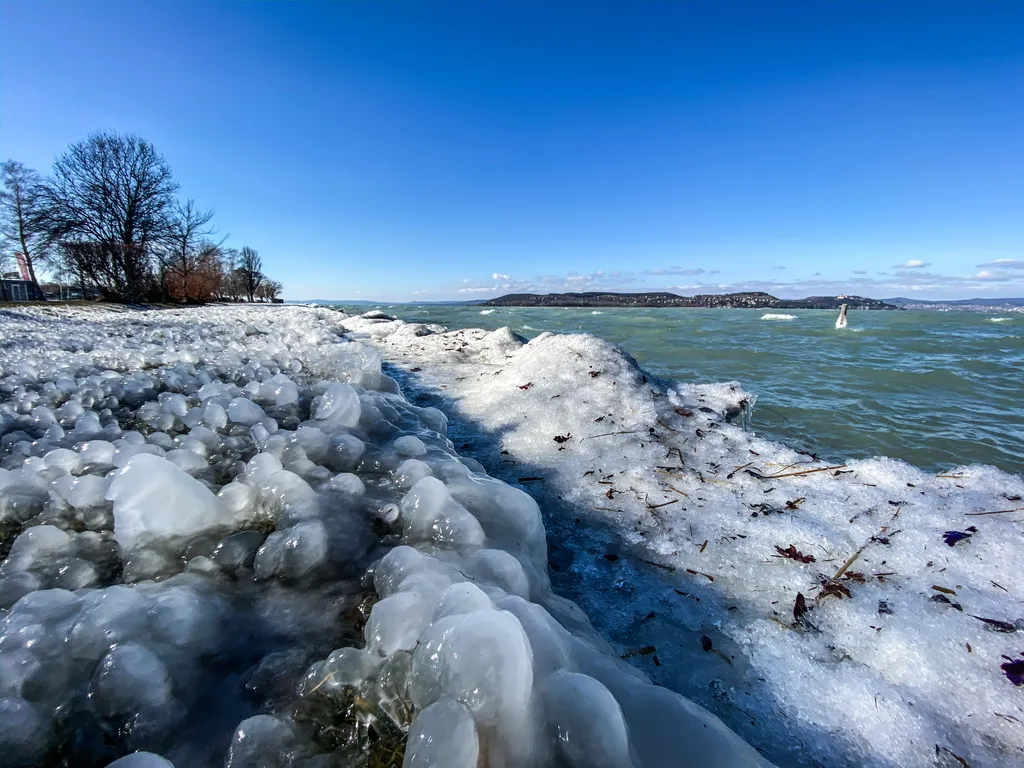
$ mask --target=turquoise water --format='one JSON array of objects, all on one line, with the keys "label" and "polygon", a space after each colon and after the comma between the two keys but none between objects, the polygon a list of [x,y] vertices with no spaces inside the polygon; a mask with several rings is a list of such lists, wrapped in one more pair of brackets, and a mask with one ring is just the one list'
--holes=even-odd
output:
[{"label": "turquoise water", "polygon": [[[646,369],[658,375],[693,382],[738,381],[757,397],[752,425],[756,432],[831,460],[877,456],[900,458],[928,470],[939,471],[963,464],[990,464],[1015,473],[1024,472],[1024,314],[991,314],[976,312],[851,312],[846,330],[834,329],[835,311],[780,310],[795,320],[764,320],[764,310],[682,309],[600,309],[500,308],[483,315],[480,307],[382,304],[380,308],[403,320],[492,329],[507,326],[529,338],[543,331],[592,333],[620,345]],[[361,313],[372,308],[364,306],[348,309]]]}]

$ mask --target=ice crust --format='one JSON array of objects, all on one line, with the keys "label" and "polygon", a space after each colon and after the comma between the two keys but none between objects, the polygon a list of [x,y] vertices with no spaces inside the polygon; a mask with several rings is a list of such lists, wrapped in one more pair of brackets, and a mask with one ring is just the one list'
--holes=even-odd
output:
[{"label": "ice crust", "polygon": [[[211,307],[171,311],[29,308],[0,316],[0,667],[0,765],[163,766],[317,766],[379,764],[384,750],[405,743],[406,766],[678,766],[682,755],[695,766],[760,766],[769,764],[712,714],[650,680],[617,656],[573,603],[552,593],[542,510],[528,494],[484,473],[479,463],[454,451],[444,412],[408,402],[371,344],[349,340],[338,313],[306,307]],[[370,314],[361,320],[370,337],[424,339],[440,330]],[[490,349],[513,354],[523,343],[507,330],[490,335]]]},{"label": "ice crust", "polygon": [[[1024,480],[987,466],[954,467],[936,476],[899,461],[879,457],[834,467],[743,428],[755,399],[737,383],[700,384],[663,381],[643,371],[620,349],[594,336],[541,334],[527,343],[506,329],[419,333],[426,326],[352,316],[339,321],[351,336],[377,346],[415,402],[440,406],[453,416],[451,438],[501,480],[529,491],[545,510],[552,577],[560,592],[573,598],[620,654],[655,680],[710,709],[777,764],[847,766],[992,766],[1024,764],[1024,693],[1001,668],[1024,654]],[[592,665],[577,668],[607,686],[622,709],[635,758],[647,765],[650,733],[667,729],[678,736],[679,755],[688,755],[692,720],[645,700],[646,717],[638,717],[624,682],[605,680]],[[545,670],[570,669],[563,654],[577,642],[530,629],[544,624],[506,598],[501,607],[516,614]],[[449,485],[454,498],[480,520],[488,536],[487,514]],[[559,613],[561,626],[574,628],[571,617]],[[946,532],[962,534],[950,547]],[[516,552],[510,537],[500,548]],[[808,611],[796,609],[799,594]]]}]

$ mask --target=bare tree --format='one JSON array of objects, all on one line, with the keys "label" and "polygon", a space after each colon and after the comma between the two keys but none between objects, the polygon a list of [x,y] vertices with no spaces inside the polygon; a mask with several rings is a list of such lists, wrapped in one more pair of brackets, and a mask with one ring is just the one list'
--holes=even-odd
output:
[{"label": "bare tree", "polygon": [[265,277],[254,294],[261,300],[273,302],[280,294],[283,288],[281,282]]},{"label": "bare tree", "polygon": [[151,144],[137,136],[101,131],[73,145],[54,163],[52,178],[43,186],[41,199],[50,236],[61,240],[66,258],[73,260],[73,271],[108,293],[132,300],[142,299],[150,286],[152,277],[152,249],[167,235],[169,214],[177,187],[168,165]]},{"label": "bare tree", "polygon": [[51,244],[46,226],[40,214],[40,192],[42,188],[42,178],[38,173],[13,160],[3,163],[0,191],[0,248],[5,257],[19,251],[23,256],[31,281],[38,284],[35,266],[48,263],[51,255]]},{"label": "bare tree", "polygon": [[164,248],[158,251],[157,259],[159,264],[162,289],[166,292],[167,272],[173,272],[182,293],[182,298],[187,301],[193,297],[190,290],[190,280],[193,275],[211,256],[211,249],[218,247],[205,239],[216,230],[209,225],[213,215],[213,210],[202,211],[198,209],[193,199],[189,198],[183,206],[179,201],[175,203],[169,221]]},{"label": "bare tree", "polygon": [[248,301],[253,302],[257,291],[265,277],[262,272],[262,262],[256,250],[246,246],[241,249],[238,269]]}]

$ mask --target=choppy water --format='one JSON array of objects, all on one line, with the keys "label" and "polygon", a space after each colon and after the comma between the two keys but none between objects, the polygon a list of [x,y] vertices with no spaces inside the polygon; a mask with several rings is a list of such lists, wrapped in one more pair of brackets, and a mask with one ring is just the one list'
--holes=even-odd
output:
[{"label": "choppy water", "polygon": [[[696,383],[735,380],[758,396],[752,427],[764,435],[833,460],[881,455],[899,458],[935,472],[961,464],[982,463],[1019,473],[1024,472],[1024,314],[965,312],[851,312],[846,330],[834,329],[835,311],[785,310],[794,319],[763,319],[764,310],[499,308],[482,315],[480,306],[384,305],[378,307],[408,321],[439,323],[451,327],[510,328],[528,338],[543,331],[592,333],[620,345],[645,368],[658,375]],[[366,312],[372,307],[360,306],[349,311]]]}]

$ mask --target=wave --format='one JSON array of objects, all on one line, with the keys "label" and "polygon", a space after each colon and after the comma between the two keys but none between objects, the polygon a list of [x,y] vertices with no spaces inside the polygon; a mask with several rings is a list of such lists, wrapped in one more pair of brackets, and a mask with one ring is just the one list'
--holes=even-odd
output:
[{"label": "wave", "polygon": [[493,309],[487,309],[480,311],[479,315],[480,314],[483,315],[487,315],[491,314],[496,311]]},{"label": "wave", "polygon": [[600,315],[604,314],[603,312],[595,310],[591,312],[591,315]]},{"label": "wave", "polygon": [[795,320],[797,316],[789,314],[767,313],[761,316],[761,320]]},{"label": "wave", "polygon": [[1012,318],[1006,317],[995,317],[993,318],[989,318],[989,322],[995,323],[999,323],[1008,322],[1012,320]]}]

